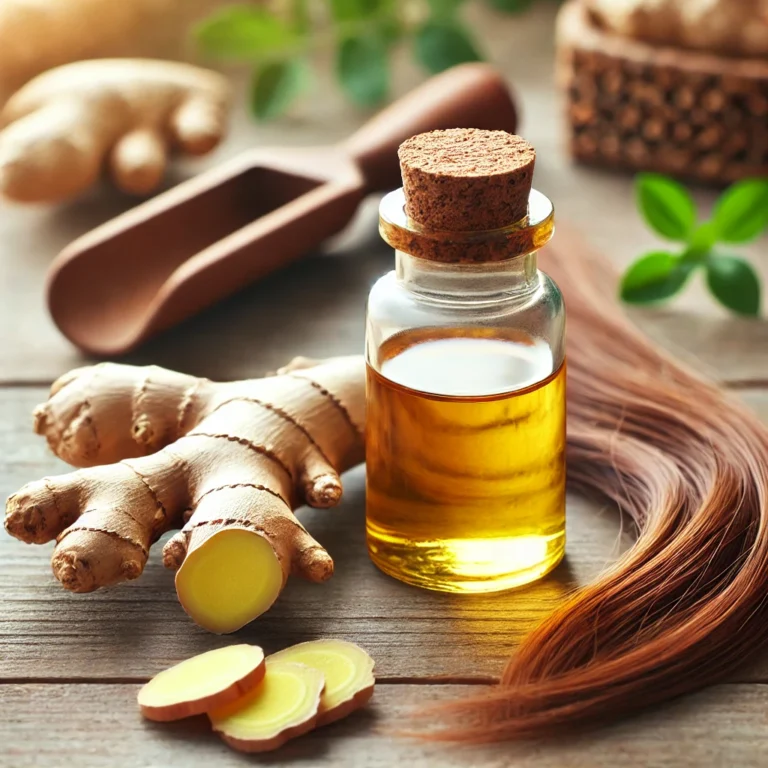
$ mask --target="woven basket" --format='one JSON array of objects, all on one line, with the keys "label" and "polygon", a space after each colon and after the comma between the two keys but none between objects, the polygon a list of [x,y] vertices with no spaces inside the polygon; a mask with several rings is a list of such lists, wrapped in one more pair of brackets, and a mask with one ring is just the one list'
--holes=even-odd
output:
[{"label": "woven basket", "polygon": [[561,10],[557,23],[558,80],[566,99],[570,151],[576,160],[617,168],[655,171],[709,183],[724,184],[746,177],[768,176],[768,61],[717,56],[668,47],[656,47],[602,30],[594,23],[581,0],[570,0]]}]

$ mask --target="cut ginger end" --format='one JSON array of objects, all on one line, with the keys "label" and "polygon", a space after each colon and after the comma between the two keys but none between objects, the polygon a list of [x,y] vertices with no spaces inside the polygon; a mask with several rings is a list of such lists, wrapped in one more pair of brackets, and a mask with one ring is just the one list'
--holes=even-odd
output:
[{"label": "cut ginger end", "polygon": [[323,673],[326,683],[320,703],[320,710],[317,725],[324,725],[344,717],[365,705],[372,696],[375,682],[373,673],[374,661],[363,649],[352,643],[340,640],[322,639],[298,644],[271,655],[268,660],[268,664],[278,660],[303,664],[318,670]]},{"label": "cut ginger end", "polygon": [[303,665],[281,660],[267,659],[266,674],[261,684],[240,701],[210,712],[209,716],[214,730],[232,747],[242,752],[264,752],[276,749],[289,740],[312,730],[317,724],[321,696],[325,682],[324,676],[319,670]]},{"label": "cut ginger end", "polygon": [[270,608],[282,590],[285,579],[284,571],[270,542],[262,535],[254,531],[235,528],[218,531],[188,553],[176,575],[175,584],[180,603],[189,616],[201,627],[213,633],[222,634],[234,632],[252,621]]},{"label": "cut ginger end", "polygon": [[159,673],[139,691],[138,702],[142,715],[151,720],[165,722],[200,714],[236,701],[259,685],[265,676],[266,666],[262,648],[250,645],[232,645],[195,656]]}]

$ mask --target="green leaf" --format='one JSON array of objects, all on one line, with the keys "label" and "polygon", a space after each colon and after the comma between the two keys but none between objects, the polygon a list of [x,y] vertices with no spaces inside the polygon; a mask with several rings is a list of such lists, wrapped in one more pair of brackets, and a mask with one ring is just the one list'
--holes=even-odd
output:
[{"label": "green leaf", "polygon": [[359,37],[350,37],[343,39],[338,50],[337,67],[338,75],[343,88],[354,102],[365,107],[375,106],[386,98],[389,87],[389,68],[386,42],[380,35],[370,34]]},{"label": "green leaf", "polygon": [[768,226],[768,180],[753,179],[735,183],[722,194],[716,203],[713,219],[718,239],[727,243],[741,243],[755,240]]},{"label": "green leaf", "polygon": [[652,252],[642,257],[632,264],[623,277],[620,288],[621,297],[625,302],[643,304],[661,301],[674,295],[682,288],[693,269],[693,265],[685,263],[678,256],[665,252]]},{"label": "green leaf", "polygon": [[419,61],[430,73],[435,74],[460,63],[481,60],[480,55],[466,30],[456,21],[451,21],[430,19],[417,30],[414,42],[416,56]]},{"label": "green leaf", "polygon": [[234,6],[220,10],[195,28],[195,37],[204,54],[221,58],[254,58],[265,54],[284,50],[300,42],[300,36],[285,21],[264,9],[251,6]]},{"label": "green leaf", "polygon": [[640,174],[636,180],[636,194],[639,208],[649,226],[661,236],[674,241],[687,241],[693,232],[696,220],[696,207],[689,193],[682,185],[664,176],[652,174]]},{"label": "green leaf", "polygon": [[430,11],[433,19],[450,19],[453,17],[464,2],[464,0],[428,0]]},{"label": "green leaf", "polygon": [[688,242],[688,246],[684,255],[685,260],[691,260],[702,261],[710,251],[715,244],[717,239],[715,228],[712,222],[706,222],[696,228],[689,238]]},{"label": "green leaf", "polygon": [[381,0],[331,0],[330,5],[333,19],[338,22],[346,22],[359,20],[369,18],[377,13],[381,9],[382,4]]},{"label": "green leaf", "polygon": [[707,261],[707,283],[714,296],[727,308],[739,314],[753,316],[759,315],[760,310],[761,288],[758,275],[750,264],[741,258],[724,255],[712,254]]},{"label": "green leaf", "polygon": [[289,60],[271,62],[264,64],[255,71],[252,87],[252,109],[257,118],[264,121],[276,118],[284,113],[303,90],[308,80],[308,73],[303,60]]},{"label": "green leaf", "polygon": [[530,8],[533,4],[533,0],[489,0],[489,4],[498,10],[508,13],[520,13]]}]

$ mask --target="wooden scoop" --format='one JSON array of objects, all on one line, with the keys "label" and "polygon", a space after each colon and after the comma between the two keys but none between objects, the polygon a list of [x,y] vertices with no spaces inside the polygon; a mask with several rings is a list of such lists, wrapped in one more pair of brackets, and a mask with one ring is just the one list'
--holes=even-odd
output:
[{"label": "wooden scoop", "polygon": [[407,137],[428,130],[452,127],[516,130],[516,109],[504,81],[494,69],[484,64],[466,64],[440,74],[383,111],[340,146],[319,148],[274,148],[249,151],[126,212],[73,242],[53,261],[48,278],[48,304],[54,320],[66,337],[87,352],[105,356],[125,353],[154,334],[177,323],[313,249],[346,226],[366,194],[394,189],[400,184],[397,148]]}]

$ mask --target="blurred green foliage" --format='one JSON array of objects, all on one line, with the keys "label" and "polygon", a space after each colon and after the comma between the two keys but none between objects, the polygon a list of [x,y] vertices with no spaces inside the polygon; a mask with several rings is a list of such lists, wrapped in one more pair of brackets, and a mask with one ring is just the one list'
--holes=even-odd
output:
[{"label": "blurred green foliage", "polygon": [[640,174],[636,181],[636,196],[639,209],[649,227],[664,239],[679,243],[682,249],[678,254],[664,250],[647,253],[632,264],[624,275],[621,285],[621,296],[625,302],[640,304],[656,303],[667,299],[678,293],[697,269],[704,269],[709,290],[720,303],[736,314],[754,316],[760,313],[761,289],[759,276],[748,261],[722,251],[722,247],[749,242],[759,238],[768,228],[768,179],[749,179],[735,183],[720,195],[709,220],[698,222],[696,206],[687,189],[669,177],[653,174]]},{"label": "blurred green foliage", "polygon": [[[388,98],[390,86],[390,60],[394,46],[407,45],[423,69],[433,74],[463,62],[482,60],[482,48],[461,15],[465,0],[310,0],[287,0],[274,8],[251,5],[225,7],[198,26],[195,32],[197,43],[203,53],[216,59],[253,62],[252,111],[261,121],[281,116],[311,83],[309,59],[322,48],[334,50],[336,76],[344,92],[351,101],[364,108],[376,107]],[[519,13],[531,6],[534,0],[482,0],[503,13]]]}]

